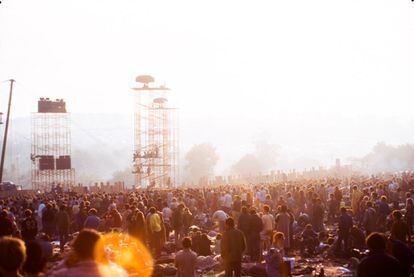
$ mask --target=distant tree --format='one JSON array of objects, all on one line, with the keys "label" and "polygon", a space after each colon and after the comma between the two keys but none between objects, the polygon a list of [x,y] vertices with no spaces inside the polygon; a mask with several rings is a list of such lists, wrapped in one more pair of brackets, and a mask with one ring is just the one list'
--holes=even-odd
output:
[{"label": "distant tree", "polygon": [[245,175],[243,176],[258,174],[258,173],[267,171],[273,168],[276,164],[277,159],[279,156],[279,151],[280,147],[278,145],[269,143],[267,139],[262,139],[254,141],[255,148],[253,153],[246,154],[239,159],[231,168],[231,172],[235,174]]},{"label": "distant tree", "polygon": [[192,182],[198,182],[202,178],[209,177],[214,175],[214,168],[219,158],[218,153],[217,155],[215,148],[211,144],[207,143],[199,144],[193,146],[185,156],[186,164],[185,168],[186,172],[187,181]]},{"label": "distant tree", "polygon": [[369,173],[392,172],[404,170],[414,170],[414,144],[406,144],[395,146],[389,145],[383,142],[379,142],[374,146],[372,151],[368,154],[361,158],[362,159],[357,160],[362,167],[365,172]]},{"label": "distant tree", "polygon": [[134,184],[134,176],[132,172],[132,167],[128,167],[123,170],[115,171],[113,174],[112,181],[115,182],[124,182],[126,186],[130,187],[131,186]]},{"label": "distant tree", "polygon": [[260,140],[255,141],[255,150],[254,154],[260,164],[260,170],[258,171],[266,171],[270,169],[273,169],[280,154],[280,148],[278,145],[270,143],[267,139],[262,139]]},{"label": "distant tree", "polygon": [[231,169],[232,173],[239,174],[244,176],[257,174],[258,173],[262,170],[262,166],[260,161],[259,160],[255,155],[251,154],[246,154],[238,161],[233,165]]}]

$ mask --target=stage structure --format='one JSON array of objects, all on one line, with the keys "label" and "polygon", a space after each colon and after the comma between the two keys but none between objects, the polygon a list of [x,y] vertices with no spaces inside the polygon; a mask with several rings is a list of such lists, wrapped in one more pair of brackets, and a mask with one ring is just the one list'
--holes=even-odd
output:
[{"label": "stage structure", "polygon": [[31,153],[32,167],[31,176],[33,189],[38,190],[44,190],[48,191],[55,187],[61,187],[63,190],[75,184],[75,171],[71,165],[71,140],[70,115],[66,110],[66,104],[61,98],[54,101],[47,98],[41,98],[38,102],[38,112],[32,113],[31,130]]},{"label": "stage structure", "polygon": [[169,106],[168,99],[171,93],[168,87],[155,85],[153,76],[141,75],[136,78],[136,82],[140,85],[133,89],[135,94],[134,131],[133,172],[135,176],[135,186],[138,188],[165,188],[177,186],[179,182],[179,151],[178,128],[178,110]]}]

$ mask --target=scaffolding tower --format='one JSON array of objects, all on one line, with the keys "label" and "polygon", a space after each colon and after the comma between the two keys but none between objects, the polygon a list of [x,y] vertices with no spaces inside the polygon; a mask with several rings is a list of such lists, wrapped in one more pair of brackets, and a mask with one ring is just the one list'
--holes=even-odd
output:
[{"label": "scaffolding tower", "polygon": [[178,115],[178,110],[169,106],[168,98],[170,91],[167,87],[154,85],[154,78],[147,75],[141,75],[136,78],[136,82],[140,84],[139,87],[133,88],[135,92],[134,133],[133,172],[135,176],[135,186],[138,188],[167,188],[175,186],[179,183],[179,164]]},{"label": "scaffolding tower", "polygon": [[59,188],[66,189],[75,185],[75,171],[71,165],[71,141],[70,114],[66,112],[66,104],[62,99],[58,99],[52,102],[49,98],[41,98],[38,102],[38,112],[32,113],[31,128],[31,154],[32,168],[31,172],[32,188],[36,190],[49,191],[54,188]]}]

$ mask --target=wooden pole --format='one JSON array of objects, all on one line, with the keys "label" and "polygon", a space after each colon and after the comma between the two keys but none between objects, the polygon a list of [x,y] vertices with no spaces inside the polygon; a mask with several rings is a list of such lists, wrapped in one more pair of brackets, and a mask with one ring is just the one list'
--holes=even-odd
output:
[{"label": "wooden pole", "polygon": [[9,124],[10,114],[12,97],[13,85],[15,81],[16,80],[10,79],[10,86],[9,97],[7,114],[5,130],[1,156],[0,173],[0,184],[3,180],[3,177],[4,165],[6,149],[7,144],[7,140]]}]

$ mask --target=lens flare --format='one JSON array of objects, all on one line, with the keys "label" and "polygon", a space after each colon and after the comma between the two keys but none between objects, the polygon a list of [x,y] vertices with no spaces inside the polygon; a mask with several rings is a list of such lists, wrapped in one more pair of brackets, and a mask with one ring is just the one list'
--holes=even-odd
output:
[{"label": "lens flare", "polygon": [[[151,276],[153,268],[153,259],[150,252],[141,241],[126,234],[113,232],[103,235],[102,239],[98,243],[95,249],[95,257],[96,261],[103,265],[107,265],[112,263],[125,269],[130,275],[143,277],[147,277]],[[109,276],[103,272],[102,272],[104,276]]]}]

